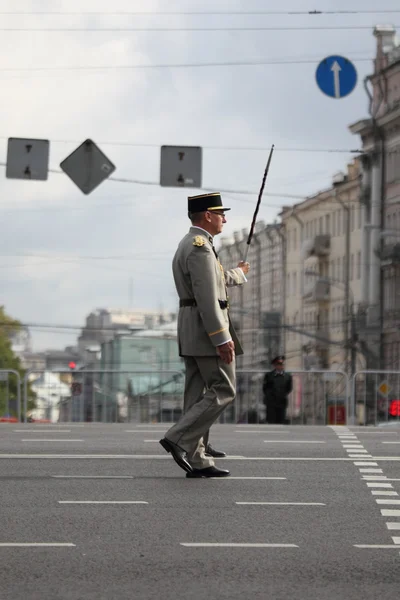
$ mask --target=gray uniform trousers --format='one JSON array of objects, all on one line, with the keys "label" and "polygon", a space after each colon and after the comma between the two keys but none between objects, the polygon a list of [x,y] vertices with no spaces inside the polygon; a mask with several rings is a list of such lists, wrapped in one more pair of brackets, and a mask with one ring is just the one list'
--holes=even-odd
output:
[{"label": "gray uniform trousers", "polygon": [[188,356],[184,358],[186,370],[185,387],[185,411],[180,420],[166,432],[165,438],[179,446],[187,452],[187,458],[194,469],[202,469],[214,465],[213,458],[205,456],[203,439],[212,425],[228,405],[235,400],[236,392],[235,359],[228,365],[217,356],[208,356],[196,357]]}]

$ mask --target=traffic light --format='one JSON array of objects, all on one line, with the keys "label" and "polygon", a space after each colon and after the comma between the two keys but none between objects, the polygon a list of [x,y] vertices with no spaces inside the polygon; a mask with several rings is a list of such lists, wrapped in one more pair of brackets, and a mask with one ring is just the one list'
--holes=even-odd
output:
[{"label": "traffic light", "polygon": [[71,361],[68,366],[69,366],[69,367],[71,371],[75,369],[76,367],[76,363],[72,361]]}]

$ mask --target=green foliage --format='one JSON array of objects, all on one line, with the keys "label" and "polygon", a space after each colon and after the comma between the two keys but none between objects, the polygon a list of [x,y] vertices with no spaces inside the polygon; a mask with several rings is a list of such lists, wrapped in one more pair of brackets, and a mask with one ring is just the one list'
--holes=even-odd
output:
[{"label": "green foliage", "polygon": [[[22,381],[26,371],[21,367],[20,359],[13,353],[10,336],[21,328],[21,324],[7,315],[3,306],[0,306],[0,369],[11,369],[18,372]],[[17,416],[16,410],[17,404],[17,377],[10,373],[8,377],[8,382],[0,381],[0,417],[6,413],[7,405],[7,395],[10,407],[10,414]],[[35,393],[28,387],[28,411],[35,407]],[[21,410],[23,410],[23,399],[21,394]]]}]

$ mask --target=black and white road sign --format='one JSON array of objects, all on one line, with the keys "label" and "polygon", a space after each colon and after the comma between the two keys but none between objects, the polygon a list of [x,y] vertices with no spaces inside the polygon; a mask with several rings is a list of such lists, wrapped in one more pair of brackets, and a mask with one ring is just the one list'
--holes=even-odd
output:
[{"label": "black and white road sign", "polygon": [[49,140],[37,139],[9,138],[8,142],[6,172],[6,177],[14,179],[35,180],[47,180],[48,176],[49,150]]},{"label": "black and white road sign", "polygon": [[88,194],[92,191],[115,171],[116,167],[105,155],[92,140],[87,139],[72,153],[60,163],[60,168],[65,172],[84,194]]},{"label": "black and white road sign", "polygon": [[160,185],[167,187],[187,187],[200,188],[202,179],[202,147],[180,146],[161,146],[161,153]]}]

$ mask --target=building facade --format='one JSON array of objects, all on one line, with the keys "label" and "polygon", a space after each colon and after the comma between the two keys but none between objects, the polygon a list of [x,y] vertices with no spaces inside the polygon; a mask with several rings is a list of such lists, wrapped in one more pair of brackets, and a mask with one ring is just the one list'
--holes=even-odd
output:
[{"label": "building facade", "polygon": [[398,370],[400,365],[400,203],[400,45],[396,39],[395,30],[392,26],[377,26],[374,32],[377,42],[373,73],[365,82],[368,93],[369,117],[352,124],[349,130],[361,138],[364,153],[362,158],[363,176],[362,186],[363,220],[364,229],[362,242],[365,259],[362,272],[362,283],[365,299],[360,326],[368,357],[368,368],[373,369]]},{"label": "building facade", "polygon": [[[346,174],[340,172],[334,176],[332,187],[317,194],[290,208],[286,208],[280,213],[286,236],[285,289],[285,331],[287,364],[289,369],[340,369],[349,372],[351,356],[351,329],[357,309],[361,301],[361,243],[362,215],[360,207],[360,163],[358,159],[348,165]],[[360,357],[353,352],[353,362]]]}]

